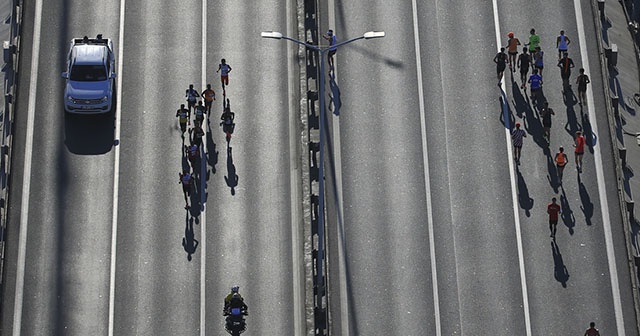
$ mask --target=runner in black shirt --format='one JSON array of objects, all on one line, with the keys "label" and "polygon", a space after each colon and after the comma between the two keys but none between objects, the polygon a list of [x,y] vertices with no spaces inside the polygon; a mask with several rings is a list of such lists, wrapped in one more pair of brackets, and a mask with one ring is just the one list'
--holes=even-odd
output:
[{"label": "runner in black shirt", "polygon": [[523,53],[518,56],[518,67],[520,70],[522,84],[521,87],[523,90],[526,86],[526,84],[528,77],[529,68],[531,61],[531,57],[528,53],[528,49],[527,47],[523,47]]},{"label": "runner in black shirt", "polygon": [[505,47],[501,47],[499,52],[495,56],[493,61],[496,63],[497,67],[497,72],[498,86],[500,86],[504,71],[508,62],[508,58],[504,51],[505,51]]}]

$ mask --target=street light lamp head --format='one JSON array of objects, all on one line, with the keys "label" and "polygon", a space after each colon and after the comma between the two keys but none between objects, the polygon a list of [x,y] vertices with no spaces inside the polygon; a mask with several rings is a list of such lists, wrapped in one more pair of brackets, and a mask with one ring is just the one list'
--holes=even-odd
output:
[{"label": "street light lamp head", "polygon": [[263,31],[265,32],[261,32],[261,37],[264,38],[282,39],[283,38],[283,34],[279,32],[267,31]]},{"label": "street light lamp head", "polygon": [[375,31],[369,31],[371,32],[366,32],[363,37],[366,39],[377,38],[381,38],[385,36],[385,32],[383,31],[379,32]]}]

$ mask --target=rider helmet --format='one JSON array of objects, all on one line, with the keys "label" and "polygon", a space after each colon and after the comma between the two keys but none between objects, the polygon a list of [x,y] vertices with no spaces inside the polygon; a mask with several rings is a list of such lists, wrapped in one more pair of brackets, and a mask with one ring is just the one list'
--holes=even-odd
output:
[{"label": "rider helmet", "polygon": [[238,293],[239,289],[239,286],[238,285],[234,285],[231,289],[232,292],[234,293]]},{"label": "rider helmet", "polygon": [[514,37],[514,33],[513,32],[509,32],[508,35],[508,37],[513,38]]}]

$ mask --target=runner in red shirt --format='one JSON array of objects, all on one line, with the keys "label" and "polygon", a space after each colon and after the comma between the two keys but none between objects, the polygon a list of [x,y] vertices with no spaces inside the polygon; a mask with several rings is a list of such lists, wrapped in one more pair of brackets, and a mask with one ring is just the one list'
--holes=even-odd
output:
[{"label": "runner in red shirt", "polygon": [[590,322],[590,328],[588,328],[585,332],[584,336],[600,336],[599,330],[595,328],[595,322]]},{"label": "runner in red shirt", "polygon": [[554,196],[551,201],[552,202],[548,204],[547,208],[547,212],[549,215],[549,226],[551,233],[550,237],[554,239],[555,240],[556,229],[558,221],[558,214],[561,213],[561,208],[559,204],[557,204],[557,200]]},{"label": "runner in red shirt", "polygon": [[584,153],[585,139],[581,131],[577,131],[576,133],[574,146],[575,148],[575,160],[577,167],[578,173],[582,173],[582,158]]}]

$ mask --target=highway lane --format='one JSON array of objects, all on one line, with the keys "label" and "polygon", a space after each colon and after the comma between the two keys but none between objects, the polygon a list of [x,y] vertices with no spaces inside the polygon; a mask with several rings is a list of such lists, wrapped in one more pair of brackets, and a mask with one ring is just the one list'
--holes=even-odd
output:
[{"label": "highway lane", "polygon": [[[15,152],[25,151],[24,134],[28,101],[28,87],[37,71],[33,148],[28,154],[33,156],[32,170],[26,172],[31,178],[28,209],[21,209],[20,197],[11,197],[11,214],[7,253],[7,258],[17,258],[16,244],[22,219],[27,219],[26,264],[24,275],[24,294],[21,313],[22,320],[21,331],[23,335],[64,334],[105,334],[107,327],[109,294],[109,278],[113,161],[111,149],[113,141],[113,120],[109,118],[68,118],[63,115],[63,81],[59,74],[64,70],[70,39],[74,37],[99,33],[117,36],[117,16],[99,14],[106,12],[117,12],[117,5],[103,2],[94,4],[67,3],[63,5],[43,2],[43,12],[40,48],[41,52],[37,69],[30,67],[31,46],[33,30],[25,32],[23,43],[27,52],[21,56],[25,71],[21,76],[21,87],[16,131]],[[9,298],[3,308],[3,332],[11,333],[15,315],[8,303],[14,303],[14,284],[10,281],[4,292]],[[21,175],[13,180],[13,196],[24,184]],[[34,1],[25,1],[26,17],[33,17]],[[7,271],[10,276],[15,275],[14,265],[10,264]],[[14,167],[20,167],[24,161],[14,162]],[[15,159],[24,159],[19,154]]]},{"label": "highway lane", "polygon": [[290,129],[289,119],[299,120],[298,97],[298,70],[288,66],[289,60],[294,60],[298,48],[284,41],[260,39],[260,32],[268,30],[280,31],[290,36],[297,36],[295,21],[295,1],[241,1],[230,3],[222,3],[208,7],[207,50],[207,78],[222,98],[219,76],[215,71],[223,57],[233,67],[226,96],[234,113],[237,126],[229,145],[225,143],[224,135],[218,123],[223,106],[218,102],[212,114],[211,129],[212,141],[216,144],[217,160],[215,173],[211,175],[208,186],[207,215],[207,271],[207,334],[218,334],[224,324],[220,312],[223,298],[234,284],[240,285],[241,291],[250,307],[247,335],[292,335],[302,333],[294,328],[294,309],[301,309],[304,297],[294,297],[293,268],[302,266],[293,264],[292,225],[302,225],[296,214],[302,195],[293,195],[296,204],[292,206],[290,175],[300,173],[290,162],[291,156],[299,161],[296,148],[290,150],[289,137],[299,137],[300,129]]},{"label": "highway lane", "polygon": [[[587,217],[591,224],[570,238],[560,232],[555,255],[551,251],[545,207],[554,191],[546,180],[547,164],[542,148],[538,148],[539,135],[529,134],[520,171],[514,184],[518,187],[517,204],[513,204],[508,152],[492,61],[496,48],[492,3],[470,4],[459,1],[417,4],[418,30],[426,112],[426,138],[434,225],[436,269],[429,268],[428,222],[422,156],[417,80],[412,26],[406,17],[412,10],[408,2],[392,10],[375,4],[366,6],[335,1],[336,31],[340,40],[374,29],[387,31],[387,36],[378,46],[364,43],[338,51],[338,83],[342,105],[340,112],[341,161],[347,265],[347,295],[335,295],[341,283],[333,280],[331,300],[334,333],[348,326],[342,320],[347,315],[351,333],[421,334],[425,330],[434,333],[439,319],[442,334],[472,333],[479,329],[488,334],[527,333],[527,318],[531,318],[532,334],[547,333],[567,334],[583,330],[591,319],[607,330],[617,329],[605,243],[598,190],[592,158],[587,158],[582,189],[573,184],[564,188],[577,224]],[[515,29],[523,41],[530,26],[542,27],[545,41],[554,39],[561,26],[577,38],[572,4],[566,2],[558,8],[538,3],[498,3],[502,34]],[[615,189],[608,191],[613,237],[624,319],[622,329],[634,335],[635,319],[631,300],[629,276]],[[549,98],[557,103],[554,135],[568,122],[562,103],[556,84],[549,82]],[[583,7],[588,40],[595,40],[589,6]],[[609,139],[603,114],[599,114],[597,138]],[[548,77],[558,76],[552,61],[556,52],[548,46]],[[521,224],[524,261],[518,259],[517,226]],[[602,147],[606,173],[612,171],[609,147]],[[433,302],[431,273],[437,272],[437,305]],[[600,79],[597,63],[593,63],[591,78],[596,83]],[[526,16],[535,8],[546,8],[544,16]],[[563,265],[571,268],[571,280],[562,280]],[[509,102],[522,103],[508,85]],[[593,45],[588,46],[592,62],[599,60]],[[605,185],[615,186],[615,177],[607,173]],[[529,132],[536,132],[534,120],[528,119],[526,125]],[[523,295],[522,266],[525,270],[527,290]],[[564,144],[571,149],[571,137],[564,133]],[[567,171],[567,181],[575,181],[575,173]],[[603,102],[598,95],[596,101],[603,111]],[[601,89],[601,84],[594,83],[593,90]],[[340,261],[333,254],[332,265]]]},{"label": "highway lane", "polygon": [[198,5],[188,6],[176,1],[166,1],[161,4],[127,1],[125,11],[122,83],[120,186],[119,190],[114,329],[114,335],[160,335],[197,334],[200,326],[200,251],[197,247],[191,261],[187,260],[187,254],[182,245],[183,237],[202,241],[198,224],[201,219],[197,211],[187,213],[178,176],[183,167],[182,142],[175,112],[181,103],[185,103],[184,93],[189,84],[194,84],[199,91],[201,72],[201,9]]},{"label": "highway lane", "polygon": [[[529,29],[534,26],[542,38],[542,48],[546,51],[545,78],[545,95],[556,114],[553,122],[550,151],[545,146],[540,135],[540,124],[529,109],[516,85],[507,85],[513,111],[528,129],[529,137],[518,179],[520,217],[522,221],[524,246],[527,256],[527,274],[533,334],[568,334],[585,328],[594,319],[602,332],[637,335],[630,280],[618,201],[608,125],[605,113],[604,98],[592,12],[589,3],[583,3],[581,13],[584,20],[585,41],[579,40],[576,13],[573,2],[562,2],[551,8],[540,2],[498,2],[502,35],[509,31],[517,31],[523,40],[527,39]],[[576,98],[562,93],[555,46],[555,38],[563,28],[571,39],[570,54],[576,65],[572,78],[574,82],[580,67],[586,67],[580,50],[581,44],[586,47],[595,105],[581,109]],[[562,201],[564,214],[559,223],[556,244],[544,238],[549,235],[545,208],[553,195]],[[563,188],[558,188],[556,181],[548,176],[554,176],[554,169],[549,169],[546,156],[554,154],[562,144],[568,152],[570,163],[565,172]],[[590,146],[585,154],[583,172],[578,179],[572,151],[573,137],[576,130],[584,130]],[[610,224],[615,245],[614,259],[619,281],[612,284],[604,231]],[[593,145],[597,141],[602,155],[605,177],[606,195],[597,187]],[[601,197],[606,197],[609,203],[607,220],[611,223],[603,222]],[[516,12],[525,13],[535,8],[543,10],[536,18],[526,15],[512,15]],[[621,310],[617,311],[612,295],[618,291],[621,296]],[[623,316],[624,324],[618,329],[616,316]]]},{"label": "highway lane", "polygon": [[[113,118],[63,118],[61,73],[71,37],[101,33],[116,40],[116,50],[123,49],[122,95],[118,208],[113,335],[223,333],[222,300],[232,284],[239,284],[250,307],[248,334],[298,334],[293,312],[303,310],[304,296],[294,298],[294,255],[292,225],[300,225],[298,194],[292,196],[292,173],[299,174],[297,147],[291,145],[289,134],[298,135],[297,72],[287,60],[298,50],[286,44],[260,40],[260,30],[277,29],[296,37],[293,3],[208,5],[203,24],[202,7],[167,1],[160,5],[126,2],[123,45],[117,45],[120,3],[115,1],[88,6],[73,2],[45,6],[41,50],[56,57],[40,57],[36,125],[33,178],[38,178],[31,188],[24,310],[22,330],[24,335],[59,334],[107,334],[109,318],[109,280],[114,168]],[[190,201],[192,208],[186,212],[177,174],[185,164],[175,112],[190,82],[200,90],[209,81],[218,93],[207,138],[206,182]],[[216,70],[219,58],[226,57],[234,68],[227,96],[239,125],[232,141],[234,158],[230,158],[217,121],[222,110],[222,95]],[[13,284],[5,289],[3,332],[11,333]],[[14,216],[6,256],[15,258],[20,217]],[[240,177],[232,195],[225,179],[234,174]],[[7,268],[8,279],[16,277],[15,265],[10,261]],[[19,193],[9,206],[19,214]],[[27,1],[27,18],[33,15],[33,4]],[[24,146],[24,139],[16,139],[16,153]],[[30,48],[24,50],[25,65],[30,62]],[[17,125],[22,133],[25,120],[19,117]],[[28,32],[22,42],[28,46],[32,32]],[[28,83],[28,73],[25,69],[22,83]],[[200,199],[208,206],[203,209],[197,204]],[[208,240],[210,252],[202,254]],[[207,43],[202,45],[204,25]],[[204,54],[207,68],[202,68]]]},{"label": "highway lane", "polygon": [[[296,116],[297,110],[289,111],[289,73],[286,68],[287,45],[259,40],[260,29],[286,29],[286,7],[280,3],[266,3],[262,6],[211,4],[206,8],[206,46],[202,46],[202,7],[165,2],[162,6],[128,3],[125,30],[137,33],[125,36],[125,92],[140,91],[141,95],[123,97],[122,176],[120,206],[119,246],[116,298],[118,303],[116,317],[117,334],[190,334],[197,333],[218,334],[223,332],[222,301],[232,285],[238,284],[250,308],[247,334],[264,334],[293,333],[291,205],[289,178],[289,118]],[[211,83],[217,95],[207,129],[205,189],[199,189],[188,213],[184,210],[180,187],[175,183],[182,164],[180,136],[174,111],[183,100],[183,93],[190,82],[201,91],[203,71],[206,83]],[[220,58],[226,58],[232,67],[226,97],[236,117],[237,126],[229,147],[218,124],[224,97],[216,71]],[[182,245],[182,238],[192,234],[199,244],[190,263]],[[197,203],[204,200],[204,213]],[[125,186],[142,185],[137,190]],[[203,47],[206,66],[202,66]],[[273,315],[274,308],[282,312]]]},{"label": "highway lane", "polygon": [[[332,137],[340,136],[339,167],[342,171],[346,267],[346,284],[341,284],[336,273],[331,273],[330,295],[332,330],[334,334],[387,334],[417,335],[430,333],[435,330],[434,309],[427,220],[428,212],[425,188],[421,122],[416,83],[416,61],[412,21],[406,19],[412,11],[410,2],[399,3],[393,6],[336,1],[335,8],[329,8],[329,12],[335,11],[335,28],[326,23],[321,32],[333,27],[340,42],[371,30],[383,30],[387,34],[384,39],[358,42],[341,48],[337,53],[337,83],[340,100],[339,134],[332,130]],[[334,256],[338,243],[331,241],[329,247],[331,272],[336,271],[340,260]],[[335,236],[337,224],[329,215],[328,233]],[[337,295],[339,287],[346,285],[343,294]]]}]

